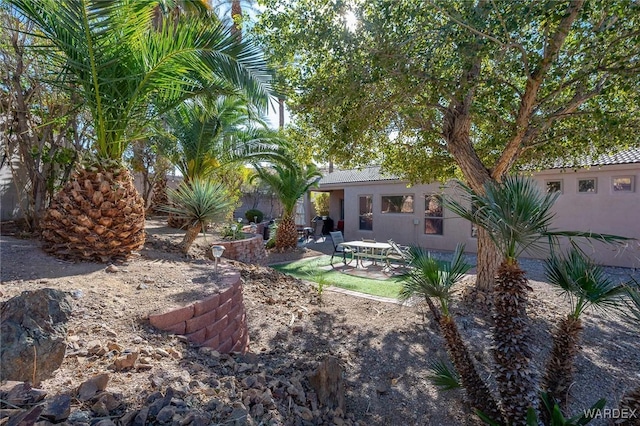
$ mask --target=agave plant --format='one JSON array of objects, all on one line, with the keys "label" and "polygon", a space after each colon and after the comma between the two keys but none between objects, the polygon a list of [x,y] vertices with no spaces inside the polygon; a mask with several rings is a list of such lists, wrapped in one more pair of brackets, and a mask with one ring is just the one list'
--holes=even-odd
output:
[{"label": "agave plant", "polygon": [[[486,413],[492,418],[497,419],[501,417],[498,405],[477,371],[468,349],[465,345],[450,311],[451,294],[453,286],[460,281],[471,266],[464,262],[463,255],[464,246],[458,245],[450,262],[439,261],[422,251],[417,251],[414,255],[411,263],[413,267],[403,278],[403,286],[399,296],[400,301],[405,301],[415,296],[423,298],[438,322],[445,341],[447,351],[458,374],[472,407]],[[438,306],[431,300],[436,299]]]},{"label": "agave plant", "polygon": [[106,260],[112,257],[125,256],[144,244],[144,207],[142,199],[133,186],[130,175],[122,163],[122,155],[132,141],[146,139],[152,121],[187,98],[203,93],[241,94],[256,104],[266,107],[269,94],[269,75],[259,49],[247,41],[240,41],[211,14],[162,16],[154,0],[9,0],[20,17],[33,23],[37,34],[43,41],[39,47],[64,71],[58,81],[66,88],[74,88],[92,117],[91,126],[95,135],[91,159],[56,196],[42,222],[44,248],[51,253],[79,259]]},{"label": "agave plant", "polygon": [[622,297],[626,294],[626,286],[622,283],[615,281],[607,275],[603,268],[584,255],[579,249],[574,247],[566,256],[553,255],[546,261],[545,266],[546,275],[549,283],[558,287],[563,295],[569,299],[571,306],[571,311],[566,317],[561,319],[553,335],[553,345],[550,357],[547,363],[541,387],[549,397],[562,402],[566,401],[565,395],[572,381],[575,359],[579,350],[580,337],[583,327],[581,317],[585,310],[593,307],[602,309],[618,307],[622,301]]},{"label": "agave plant", "polygon": [[220,184],[205,180],[196,179],[189,184],[182,182],[178,188],[168,191],[168,197],[171,204],[162,206],[162,210],[183,219],[187,222],[187,229],[181,245],[183,253],[187,254],[191,246],[200,232],[205,230],[207,225],[224,219],[234,206],[227,194],[227,190]]},{"label": "agave plant", "polygon": [[286,250],[293,249],[297,246],[298,236],[294,218],[296,203],[312,186],[317,185],[317,178],[321,177],[321,174],[313,164],[302,166],[290,163],[288,166],[276,165],[270,169],[259,166],[256,167],[256,173],[255,177],[258,177],[270,186],[281,202],[283,206],[283,214],[276,235],[275,246],[277,250]]}]

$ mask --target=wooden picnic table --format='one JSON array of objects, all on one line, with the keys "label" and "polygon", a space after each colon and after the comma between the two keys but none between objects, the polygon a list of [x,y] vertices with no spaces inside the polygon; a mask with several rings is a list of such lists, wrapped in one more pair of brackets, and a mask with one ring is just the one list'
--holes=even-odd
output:
[{"label": "wooden picnic table", "polygon": [[356,260],[356,268],[359,262],[362,267],[364,267],[363,260],[371,260],[374,264],[379,260],[384,261],[386,267],[388,262],[387,256],[389,251],[392,247],[389,243],[383,242],[370,242],[355,240],[357,241],[352,241],[340,243],[339,245],[350,249],[352,255]]}]

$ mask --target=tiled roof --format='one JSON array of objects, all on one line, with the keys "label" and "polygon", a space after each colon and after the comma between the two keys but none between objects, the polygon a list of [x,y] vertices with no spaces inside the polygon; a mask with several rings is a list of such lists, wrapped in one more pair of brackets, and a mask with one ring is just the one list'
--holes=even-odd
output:
[{"label": "tiled roof", "polygon": [[557,161],[550,167],[551,169],[566,168],[588,167],[625,164],[640,163],[640,148],[633,148],[609,155],[605,154],[599,156],[594,160],[589,156],[570,162]]},{"label": "tiled roof", "polygon": [[394,180],[398,180],[399,178],[393,175],[381,174],[380,170],[380,166],[370,166],[362,169],[344,170],[340,170],[329,173],[325,173],[323,177],[320,179],[319,184],[322,185],[342,183],[351,183],[375,181]]},{"label": "tiled roof", "polygon": [[[399,177],[391,174],[382,174],[380,171],[380,166],[369,166],[361,169],[345,170],[339,170],[329,173],[325,173],[319,182],[320,185],[339,184],[378,181],[386,181],[399,180]],[[640,163],[640,148],[635,148],[608,155],[600,155],[595,161],[589,157],[570,163],[557,161],[549,169],[586,167],[638,163]]]}]

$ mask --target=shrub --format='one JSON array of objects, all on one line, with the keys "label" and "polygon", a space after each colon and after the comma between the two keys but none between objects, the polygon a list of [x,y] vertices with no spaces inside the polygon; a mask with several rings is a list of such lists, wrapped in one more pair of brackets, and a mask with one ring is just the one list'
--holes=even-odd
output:
[{"label": "shrub", "polygon": [[[263,212],[257,209],[250,209],[245,212],[245,216],[248,221],[251,222],[259,223],[263,221],[264,216]],[[257,220],[254,219],[257,217]]]}]

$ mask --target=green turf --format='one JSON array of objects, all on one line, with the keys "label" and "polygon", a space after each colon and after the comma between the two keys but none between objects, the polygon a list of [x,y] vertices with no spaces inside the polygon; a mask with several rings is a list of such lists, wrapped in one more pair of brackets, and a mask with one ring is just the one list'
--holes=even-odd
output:
[{"label": "green turf", "polygon": [[330,256],[323,256],[319,258],[309,259],[304,259],[285,264],[273,265],[274,269],[298,278],[318,283],[322,282],[325,286],[332,285],[337,287],[367,294],[385,297],[396,298],[402,286],[400,278],[396,277],[392,277],[384,280],[380,280],[368,278],[357,277],[340,272],[336,270],[329,270],[319,269],[320,267],[329,265]]}]

